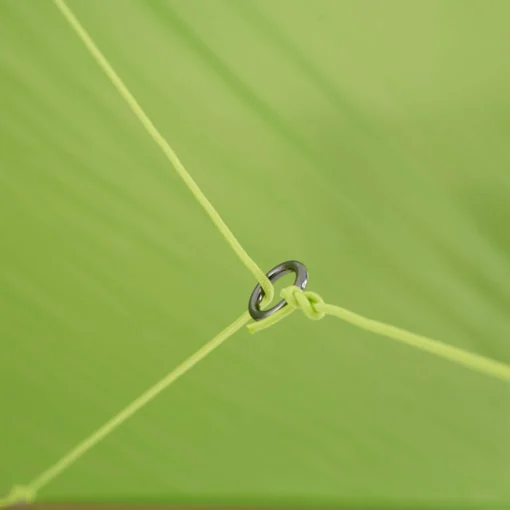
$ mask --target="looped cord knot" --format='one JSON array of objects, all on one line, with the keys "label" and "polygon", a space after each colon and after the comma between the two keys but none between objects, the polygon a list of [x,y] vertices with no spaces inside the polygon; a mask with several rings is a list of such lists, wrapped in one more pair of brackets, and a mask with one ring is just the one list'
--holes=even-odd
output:
[{"label": "looped cord knot", "polygon": [[10,491],[5,500],[0,500],[0,507],[5,507],[23,503],[28,503],[32,502],[35,498],[36,492],[27,486],[17,485],[12,487],[11,491]]},{"label": "looped cord knot", "polygon": [[287,302],[288,306],[294,309],[301,309],[305,315],[307,317],[312,320],[319,320],[325,317],[325,312],[321,310],[325,303],[321,296],[314,292],[301,290],[299,287],[291,286],[282,290],[280,294],[283,299]]},{"label": "looped cord knot", "polygon": [[282,290],[280,293],[281,298],[287,302],[287,306],[266,319],[249,324],[248,329],[252,334],[272,326],[298,309],[302,310],[306,317],[313,320],[320,320],[326,315],[325,310],[326,305],[322,298],[317,293],[309,291],[304,291],[296,286],[291,286]]}]

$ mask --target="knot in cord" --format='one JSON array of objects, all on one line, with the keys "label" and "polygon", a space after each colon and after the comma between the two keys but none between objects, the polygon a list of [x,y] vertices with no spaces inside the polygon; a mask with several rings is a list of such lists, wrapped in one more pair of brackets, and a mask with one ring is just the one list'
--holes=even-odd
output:
[{"label": "knot in cord", "polygon": [[326,315],[325,310],[326,305],[321,296],[314,292],[301,290],[298,286],[291,286],[284,289],[280,292],[280,296],[286,301],[287,306],[269,317],[263,320],[252,323],[248,325],[248,329],[251,333],[255,333],[271,326],[275,324],[298,309],[302,310],[305,316],[312,320],[320,320]]},{"label": "knot in cord", "polygon": [[294,309],[301,309],[307,318],[314,320],[319,320],[324,318],[325,314],[322,310],[323,305],[325,304],[323,299],[317,293],[309,291],[304,291],[294,285],[281,290],[280,296],[287,302],[288,306]]},{"label": "knot in cord", "polygon": [[29,503],[33,501],[36,495],[34,490],[27,486],[16,485],[12,487],[11,491],[10,491],[5,500],[0,500],[0,507],[5,506],[5,507],[23,503]]}]

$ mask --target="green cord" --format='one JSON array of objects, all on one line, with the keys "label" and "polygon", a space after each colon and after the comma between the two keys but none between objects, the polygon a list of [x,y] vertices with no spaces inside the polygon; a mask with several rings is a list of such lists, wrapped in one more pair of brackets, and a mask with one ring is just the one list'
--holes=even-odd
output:
[{"label": "green cord", "polygon": [[150,136],[161,149],[193,195],[206,212],[218,230],[223,236],[242,262],[251,272],[263,288],[265,295],[263,300],[264,304],[270,303],[274,296],[274,287],[266,275],[250,257],[196,183],[184,166],[175,152],[164,138],[136,100],[122,80],[88,34],[71,10],[66,4],[64,0],[54,0],[55,4],[87,48],[96,62],[100,66],[124,100]]},{"label": "green cord", "polygon": [[5,498],[0,498],[0,508],[5,508],[21,503],[29,503],[34,500],[36,495],[34,491],[31,490],[29,486],[23,486],[15,485],[11,490]]},{"label": "green cord", "polygon": [[282,290],[279,296],[287,302],[288,306],[263,321],[252,323],[248,325],[249,332],[255,333],[273,325],[297,309],[301,309],[307,317],[313,320],[319,320],[327,315],[339,318],[361,329],[389,338],[420,350],[450,361],[476,372],[493,377],[502,381],[510,382],[510,366],[506,364],[487,358],[406,330],[367,318],[338,306],[326,304],[320,296],[314,292],[304,291],[297,287],[293,286]]},{"label": "green cord", "polygon": [[[369,319],[338,306],[326,304],[318,294],[292,286],[281,290],[281,296],[289,305],[263,321],[248,324],[248,330],[253,333],[260,331],[275,324],[299,308],[311,320],[320,320],[327,315],[334,316],[360,328],[392,339],[450,361],[480,373],[491,376],[503,381],[510,382],[510,366],[399,328]],[[105,424],[88,438],[84,440],[28,485],[14,487],[6,497],[0,500],[0,509],[17,503],[33,501],[41,489],[47,485],[132,416],[140,410],[250,321],[250,315],[246,312],[239,318]],[[249,269],[261,285],[265,294],[261,307],[267,306],[274,298],[274,287],[265,274],[248,255],[182,164],[176,154],[159,132],[69,8],[63,0],[54,0],[55,4],[108,77],[152,138],[163,151],[192,193],[245,266]]]},{"label": "green cord", "polygon": [[33,501],[39,491],[50,483],[84,455],[92,448],[107,437],[132,416],[148,404],[178,379],[185,374],[249,322],[250,316],[246,311],[240,317],[192,355],[185,360],[162,379],[137,398],[90,436],[81,442],[65,455],[41,474],[29,484],[24,486],[15,486],[6,498],[0,499],[0,508],[8,507],[16,503]]}]

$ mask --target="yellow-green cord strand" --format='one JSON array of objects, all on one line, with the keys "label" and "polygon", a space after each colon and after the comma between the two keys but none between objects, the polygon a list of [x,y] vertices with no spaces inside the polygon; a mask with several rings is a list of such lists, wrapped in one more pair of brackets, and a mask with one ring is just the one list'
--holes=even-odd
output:
[{"label": "yellow-green cord strand", "polygon": [[[76,17],[63,0],[54,0],[56,5],[98,64],[109,78],[117,90],[153,139],[162,150],[184,181],[196,199],[201,204],[216,226],[241,260],[261,284],[265,294],[262,305],[271,302],[274,296],[274,288],[265,274],[248,255],[187,171],[173,150],[162,136],[118,75],[90,37]],[[334,315],[359,327],[391,338],[452,361],[477,371],[493,375],[498,374],[500,379],[508,380],[510,368],[505,365],[410,332],[366,318],[344,309],[318,302],[314,308],[324,314]],[[250,331],[255,332],[270,326],[290,314],[292,310],[288,307],[268,319],[250,326]],[[306,293],[312,299],[320,298],[317,294]],[[306,313],[306,306],[303,302],[299,304]],[[311,313],[310,318],[321,318]]]},{"label": "yellow-green cord strand", "polygon": [[[318,294],[311,292],[304,292],[296,287],[288,287],[280,293],[289,305],[285,308],[266,320],[249,325],[249,330],[254,333],[274,324],[299,308],[311,319],[319,320],[326,315],[335,316],[358,327],[393,339],[451,361],[477,372],[492,376],[504,381],[510,381],[510,366],[407,331],[399,328],[366,318],[337,306],[326,304]],[[133,415],[250,321],[249,315],[246,311],[242,316],[118,414],[87,439],[83,441],[28,485],[14,487],[6,498],[0,499],[0,508],[24,501],[32,501],[40,490],[48,484]],[[216,226],[239,257],[260,283],[265,293],[263,305],[273,300],[274,290],[268,278],[244,250],[184,167],[175,153],[153,124],[63,0],[54,0],[56,5],[121,95],[152,138],[158,144],[184,181],[197,200],[201,204]]]},{"label": "yellow-green cord strand", "polygon": [[109,78],[116,89],[151,137],[160,148],[183,180],[195,198],[204,209],[220,232],[245,266],[251,271],[264,290],[264,303],[270,303],[274,295],[274,289],[270,281],[265,274],[251,258],[244,249],[188,172],[173,149],[161,134],[116,72],[68,6],[64,0],[54,0],[55,4],[87,49],[96,62]]},{"label": "yellow-green cord strand", "polygon": [[250,332],[255,333],[273,325],[299,308],[311,319],[321,319],[327,315],[339,318],[359,328],[394,340],[465,367],[471,370],[510,383],[510,366],[506,364],[447,344],[385,323],[367,318],[338,306],[325,303],[319,295],[313,292],[303,291],[297,287],[293,286],[281,290],[281,297],[286,300],[288,305],[278,313],[260,322],[251,323],[248,327]]},{"label": "yellow-green cord strand", "polygon": [[338,306],[325,304],[322,309],[326,315],[334,316],[365,330],[384,336],[455,363],[476,372],[496,378],[502,381],[510,382],[510,366],[506,364],[453,346],[385,323],[367,318]]},{"label": "yellow-green cord strand", "polygon": [[71,466],[91,449],[149,403],[177,380],[249,322],[250,315],[246,312],[235,321],[169,373],[91,435],[80,443],[48,469],[27,485],[14,487],[6,498],[0,499],[0,509],[22,501],[32,501],[36,497],[38,492]]}]

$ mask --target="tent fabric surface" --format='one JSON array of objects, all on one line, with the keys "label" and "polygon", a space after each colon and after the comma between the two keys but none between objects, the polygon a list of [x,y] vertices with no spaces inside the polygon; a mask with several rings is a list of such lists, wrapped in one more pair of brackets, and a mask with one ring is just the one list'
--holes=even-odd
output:
[{"label": "tent fabric surface", "polygon": [[[288,258],[303,261],[310,270],[310,287],[329,302],[509,364],[510,293],[510,67],[508,63],[510,3],[504,1],[304,0],[70,0],[66,1],[251,256],[266,271]],[[244,312],[256,282],[241,264],[50,0],[1,0],[0,5],[0,494],[30,481]],[[256,336],[242,330],[40,492],[38,502],[297,504],[458,505],[510,504],[510,386],[332,319],[313,322],[298,313]]]}]

